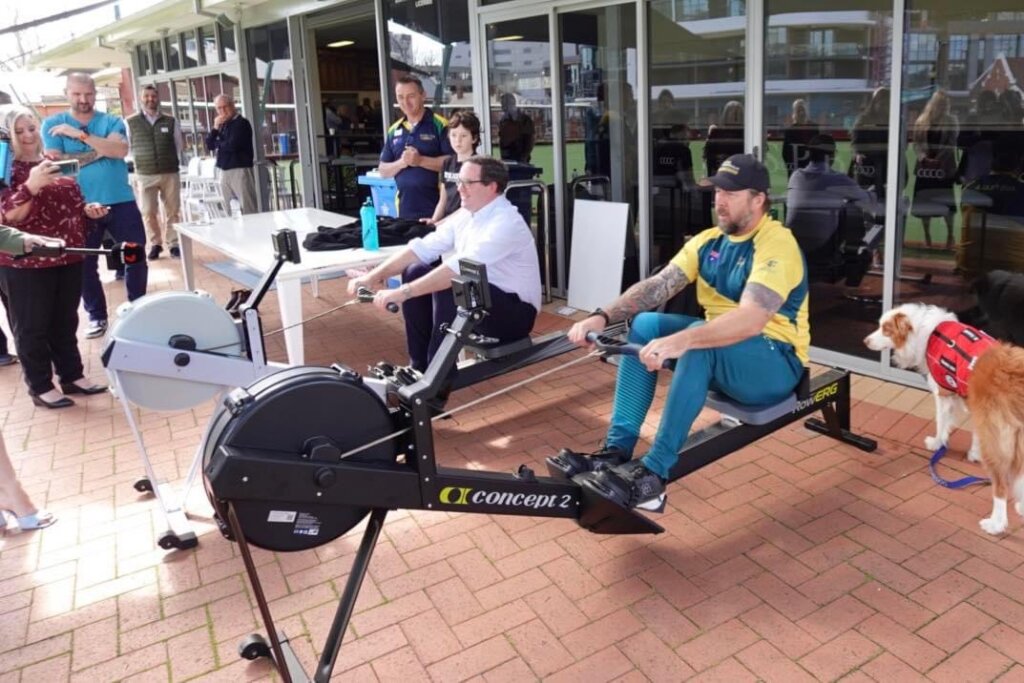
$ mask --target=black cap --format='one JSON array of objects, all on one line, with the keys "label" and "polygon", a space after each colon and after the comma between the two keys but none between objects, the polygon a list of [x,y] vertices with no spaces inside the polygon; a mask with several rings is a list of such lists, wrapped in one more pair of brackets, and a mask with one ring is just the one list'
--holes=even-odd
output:
[{"label": "black cap", "polygon": [[730,157],[721,164],[716,174],[706,179],[707,183],[727,191],[734,191],[747,189],[767,193],[770,186],[770,180],[768,171],[764,165],[748,154],[738,154]]}]

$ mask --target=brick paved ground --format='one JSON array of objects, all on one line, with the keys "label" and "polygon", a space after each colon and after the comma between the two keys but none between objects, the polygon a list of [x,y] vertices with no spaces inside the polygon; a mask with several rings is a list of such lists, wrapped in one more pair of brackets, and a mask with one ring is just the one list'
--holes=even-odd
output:
[{"label": "brick paved ground", "polygon": [[[660,537],[594,536],[563,520],[397,512],[389,517],[338,662],[335,679],[359,681],[685,680],[1024,680],[1024,538],[1015,515],[1010,536],[992,540],[976,524],[989,508],[988,490],[947,491],[931,483],[921,442],[929,427],[930,401],[920,392],[860,377],[856,382],[855,427],[880,439],[879,452],[869,455],[793,426],[672,485]],[[34,498],[60,515],[59,524],[42,532],[7,536],[0,543],[0,683],[63,681],[272,680],[268,663],[239,661],[234,650],[240,637],[260,628],[237,550],[215,531],[201,490],[193,491],[188,505],[202,543],[196,551],[168,554],[156,548],[155,502],[131,490],[141,468],[120,408],[109,395],[80,400],[77,408],[53,412],[32,407],[15,369],[0,369],[0,422],[17,469]],[[468,411],[438,426],[439,460],[446,464],[508,471],[523,461],[535,465],[561,445],[591,446],[600,437],[608,415],[613,377],[607,366],[589,360]],[[309,553],[256,555],[272,609],[310,670],[318,654],[358,540],[358,531]],[[309,324],[306,355],[312,363],[343,361],[359,369],[377,358],[401,360],[400,322],[352,308]],[[142,414],[146,442],[162,473],[183,478],[211,407],[181,414]],[[341,280],[322,284],[323,299],[306,301],[307,316],[345,301]],[[162,259],[153,270],[151,291],[181,286],[176,264]],[[100,380],[99,342],[82,341],[90,376]],[[228,282],[200,268],[200,283],[224,301]],[[454,396],[455,404],[527,376],[529,371]],[[952,469],[977,473],[961,460],[968,436],[957,432]],[[279,324],[275,297],[264,308],[266,330]],[[279,336],[269,340],[271,357],[284,358]],[[107,295],[119,302],[123,288],[110,283]],[[565,322],[547,315],[541,324],[556,329]]]}]

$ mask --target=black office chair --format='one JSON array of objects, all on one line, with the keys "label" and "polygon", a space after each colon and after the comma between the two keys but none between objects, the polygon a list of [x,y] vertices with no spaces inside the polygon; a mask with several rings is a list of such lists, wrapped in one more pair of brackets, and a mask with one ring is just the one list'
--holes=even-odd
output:
[{"label": "black office chair", "polygon": [[882,230],[866,230],[864,213],[859,206],[847,199],[817,192],[813,197],[790,198],[786,222],[805,255],[809,281],[833,284],[843,280],[846,287],[858,287],[871,266],[873,253],[882,238]]}]

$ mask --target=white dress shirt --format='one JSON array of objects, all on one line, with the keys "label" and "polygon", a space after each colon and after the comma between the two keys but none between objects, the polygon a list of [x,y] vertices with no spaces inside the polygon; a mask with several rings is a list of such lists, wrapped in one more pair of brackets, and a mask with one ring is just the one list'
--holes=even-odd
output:
[{"label": "white dress shirt", "polygon": [[539,312],[541,308],[541,286],[537,248],[531,232],[519,211],[503,196],[499,196],[475,213],[463,208],[448,216],[433,233],[409,242],[409,246],[422,262],[429,263],[443,257],[442,264],[459,273],[458,259],[468,258],[482,263],[486,266],[489,283],[507,293],[514,293],[524,302],[533,306]]}]

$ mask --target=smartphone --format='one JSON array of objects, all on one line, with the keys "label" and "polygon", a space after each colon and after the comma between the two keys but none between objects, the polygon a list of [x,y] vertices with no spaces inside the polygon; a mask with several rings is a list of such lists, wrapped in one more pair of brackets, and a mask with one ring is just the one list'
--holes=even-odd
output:
[{"label": "smartphone", "polygon": [[9,140],[4,139],[0,139],[0,190],[10,185],[13,165],[14,155]]},{"label": "smartphone", "polygon": [[67,159],[54,162],[54,165],[60,169],[60,175],[65,176],[77,176],[79,172],[79,161],[76,159]]}]

